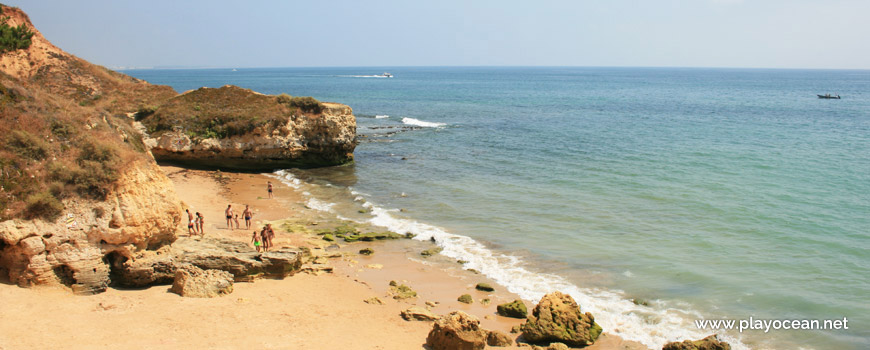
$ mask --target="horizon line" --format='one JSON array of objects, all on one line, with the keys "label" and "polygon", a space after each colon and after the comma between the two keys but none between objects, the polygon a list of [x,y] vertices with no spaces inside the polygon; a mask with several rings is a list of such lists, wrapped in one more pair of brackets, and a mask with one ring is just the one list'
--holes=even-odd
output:
[{"label": "horizon line", "polygon": [[331,68],[376,68],[380,69],[403,68],[624,68],[661,69],[730,69],[737,70],[741,69],[752,70],[809,70],[852,71],[870,71],[870,68],[806,68],[784,67],[736,67],[714,66],[627,66],[563,65],[408,65],[386,66],[367,66],[363,65],[361,66],[152,66],[140,67],[110,66],[106,68],[119,71],[128,70],[155,70],[218,69],[304,69]]}]

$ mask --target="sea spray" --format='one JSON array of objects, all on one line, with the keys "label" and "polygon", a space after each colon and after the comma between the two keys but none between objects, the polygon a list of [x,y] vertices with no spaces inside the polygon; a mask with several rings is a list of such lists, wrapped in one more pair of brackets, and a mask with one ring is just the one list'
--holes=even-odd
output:
[{"label": "sea spray", "polygon": [[[453,259],[465,261],[463,268],[476,270],[528,301],[535,303],[548,292],[559,291],[569,294],[580,304],[584,312],[591,312],[605,331],[656,349],[671,341],[702,338],[707,336],[708,331],[695,329],[691,323],[691,319],[703,318],[700,313],[687,309],[687,306],[675,307],[662,302],[662,307],[638,305],[629,300],[623,292],[594,288],[581,288],[554,274],[532,272],[525,267],[526,263],[519,257],[494,251],[469,237],[450,233],[440,227],[396,216],[401,210],[384,208],[374,204],[357,191],[348,188],[353,202],[362,202],[362,207],[367,208],[371,218],[363,221],[346,217],[334,210],[336,203],[328,203],[316,198],[307,190],[301,193],[307,197],[306,207],[333,214],[339,219],[372,224],[400,234],[413,234],[415,240],[424,241],[434,240],[442,249],[441,254]],[[297,190],[313,185],[301,181],[290,172],[282,170],[274,173],[274,177]],[[730,343],[735,350],[749,350],[738,338],[720,332],[720,338]]]}]

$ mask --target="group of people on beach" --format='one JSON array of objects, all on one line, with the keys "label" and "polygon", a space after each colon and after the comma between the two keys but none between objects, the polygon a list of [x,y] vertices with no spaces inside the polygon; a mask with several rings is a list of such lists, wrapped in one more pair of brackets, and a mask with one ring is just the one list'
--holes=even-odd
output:
[{"label": "group of people on beach", "polygon": [[275,236],[274,230],[270,224],[266,224],[263,229],[259,232],[253,230],[252,238],[252,242],[257,251],[260,252],[262,247],[263,253],[269,249],[269,248],[273,247],[273,240]]},{"label": "group of people on beach", "polygon": [[200,212],[196,212],[195,215],[191,213],[189,209],[185,209],[188,216],[188,225],[189,235],[192,236],[197,235],[204,236],[204,228],[203,230],[204,222],[204,216]]},{"label": "group of people on beach", "polygon": [[[233,224],[235,224],[235,229],[240,229],[239,215],[234,213],[232,208],[232,204],[229,204],[225,212],[227,223],[227,229],[234,230]],[[249,205],[245,205],[245,209],[242,214],[245,220],[246,230],[251,228],[252,223],[252,219],[254,214]]]}]

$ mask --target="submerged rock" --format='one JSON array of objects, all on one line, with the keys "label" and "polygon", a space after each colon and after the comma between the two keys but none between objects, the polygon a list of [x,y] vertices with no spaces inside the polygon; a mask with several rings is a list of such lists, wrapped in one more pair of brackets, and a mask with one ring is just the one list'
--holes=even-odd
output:
[{"label": "submerged rock", "polygon": [[522,319],[527,317],[527,308],[522,300],[517,299],[512,302],[498,305],[497,308],[497,314],[502,316]]},{"label": "submerged rock", "polygon": [[729,343],[719,341],[715,334],[702,339],[693,341],[691,340],[686,340],[682,342],[672,342],[665,345],[661,350],[730,350],[731,348]]},{"label": "submerged rock", "polygon": [[488,332],[480,328],[479,322],[476,318],[461,311],[454,311],[437,319],[427,337],[426,345],[432,350],[480,350],[484,349],[487,343]]},{"label": "submerged rock", "polygon": [[561,342],[573,347],[581,347],[593,344],[602,331],[601,327],[594,322],[594,317],[589,313],[582,314],[580,307],[570,295],[554,292],[544,296],[521,327],[523,338],[532,343]]},{"label": "submerged rock", "polygon": [[424,250],[420,253],[422,256],[426,256],[426,257],[430,256],[435,255],[441,252],[444,249],[441,247],[434,247],[436,248],[432,248]]},{"label": "submerged rock", "polygon": [[203,270],[197,267],[190,265],[181,265],[176,270],[174,280],[171,291],[184,297],[209,298],[229,294],[233,292],[233,275],[226,271],[214,270]]}]

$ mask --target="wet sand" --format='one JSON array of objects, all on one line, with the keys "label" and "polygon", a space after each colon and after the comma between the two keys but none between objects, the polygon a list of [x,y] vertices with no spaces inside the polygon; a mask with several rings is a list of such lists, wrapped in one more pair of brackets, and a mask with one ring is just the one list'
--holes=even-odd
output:
[{"label": "wet sand", "polygon": [[[169,285],[137,290],[110,289],[105,293],[92,296],[75,296],[61,288],[47,287],[24,289],[0,283],[0,320],[0,350],[48,348],[77,349],[101,349],[120,347],[158,349],[192,348],[227,349],[255,348],[270,349],[422,349],[432,322],[404,321],[398,313],[412,306],[426,307],[426,302],[438,303],[432,310],[435,314],[444,314],[454,310],[462,310],[479,318],[483,328],[506,332],[523,321],[496,315],[496,305],[514,300],[516,296],[484,277],[463,269],[443,256],[423,257],[418,252],[432,246],[423,242],[402,239],[376,242],[338,243],[345,257],[328,259],[335,272],[316,275],[300,273],[282,280],[261,279],[251,283],[236,283],[232,295],[208,299],[183,298],[168,291]],[[250,242],[251,232],[271,221],[276,228],[275,246],[300,246],[319,252],[332,243],[323,241],[314,231],[341,225],[340,221],[326,213],[306,208],[301,194],[266,175],[210,172],[163,166],[163,170],[172,180],[186,208],[204,213],[206,237],[221,237]],[[640,345],[605,333],[596,344],[585,349],[646,349]],[[418,298],[396,301],[389,296],[389,281],[406,284],[418,293]],[[241,229],[228,229],[223,214],[228,203],[239,216]],[[254,228],[246,230],[242,213],[246,203],[254,210]],[[474,285],[486,281],[497,289],[491,293],[476,291]],[[457,298],[467,292],[476,301],[470,305],[458,302]],[[273,181],[275,198],[267,199],[266,181]],[[377,296],[385,305],[366,304],[363,300]],[[376,253],[368,256],[357,254],[362,248],[372,248]],[[184,224],[179,230],[180,237],[188,234]],[[525,301],[530,308],[535,304]]]}]

